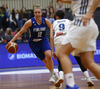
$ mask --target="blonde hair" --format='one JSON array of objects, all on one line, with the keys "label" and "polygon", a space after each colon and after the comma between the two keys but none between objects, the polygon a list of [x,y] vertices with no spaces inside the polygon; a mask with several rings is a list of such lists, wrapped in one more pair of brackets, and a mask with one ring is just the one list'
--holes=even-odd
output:
[{"label": "blonde hair", "polygon": [[36,9],[41,9],[42,11],[42,7],[38,4],[37,3],[34,7],[34,11]]}]

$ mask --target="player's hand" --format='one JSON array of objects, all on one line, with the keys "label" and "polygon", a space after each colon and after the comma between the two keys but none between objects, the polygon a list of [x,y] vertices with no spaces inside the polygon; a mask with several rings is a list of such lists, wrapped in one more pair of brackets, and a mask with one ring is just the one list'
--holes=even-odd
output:
[{"label": "player's hand", "polygon": [[52,57],[56,60],[57,60],[57,56],[56,56],[55,52],[52,52]]},{"label": "player's hand", "polygon": [[83,17],[82,17],[81,21],[83,21],[83,26],[86,26],[90,24],[90,19],[91,21],[92,15],[91,14],[87,14]]}]

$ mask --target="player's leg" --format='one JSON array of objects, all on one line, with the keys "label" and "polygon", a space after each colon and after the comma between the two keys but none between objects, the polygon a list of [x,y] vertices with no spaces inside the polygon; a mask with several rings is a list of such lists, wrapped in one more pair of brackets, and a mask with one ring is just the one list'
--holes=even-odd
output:
[{"label": "player's leg", "polygon": [[43,61],[45,65],[50,72],[50,77],[49,82],[56,84],[55,83],[55,78],[54,73],[55,73],[53,69],[50,69],[47,63],[47,60],[45,58]]},{"label": "player's leg", "polygon": [[[42,61],[43,61],[45,65],[50,72],[50,76],[51,74],[49,81],[49,82],[54,83],[55,83],[55,79],[56,73],[54,71],[53,67],[53,63],[52,59],[49,60],[51,61],[47,61],[47,56],[45,58],[45,56],[42,50],[41,49],[37,52],[38,53],[34,52],[37,57]],[[48,55],[48,57],[50,58],[52,57],[49,57],[51,55]],[[50,64],[50,65],[47,64],[51,63]],[[50,68],[50,66],[51,66],[51,67]]]},{"label": "player's leg", "polygon": [[99,79],[100,79],[100,66],[99,65],[95,63],[93,57],[94,59],[94,52],[89,51],[87,52],[81,53],[80,55],[82,63],[83,64],[85,68],[89,69],[94,75],[95,76]]},{"label": "player's leg", "polygon": [[61,64],[58,58],[57,62],[58,60],[58,69],[59,73],[61,71],[63,71],[62,68]]},{"label": "player's leg", "polygon": [[[40,42],[30,42],[29,45],[31,49],[33,52],[34,54],[35,52],[35,54],[40,60],[44,62],[44,63],[47,68],[47,70],[48,68],[52,77],[54,73],[53,66],[53,62],[51,59],[51,54],[49,52],[50,55],[48,57],[50,56],[50,60],[49,63],[51,61],[50,65],[51,63],[52,66],[50,66],[52,67],[48,66],[48,61],[46,60],[45,55],[42,49],[41,48],[40,44],[42,43]],[[53,79],[49,82],[55,82],[55,80]],[[50,78],[51,78],[51,77],[50,76]]]},{"label": "player's leg", "polygon": [[61,63],[60,62],[58,58],[58,65],[59,77],[59,81],[63,82],[64,80],[64,73],[62,69]]},{"label": "player's leg", "polygon": [[45,36],[44,39],[42,41],[41,48],[45,56],[45,62],[49,70],[51,75],[50,81],[51,83],[51,81],[53,77],[53,76],[58,79],[58,77],[56,73],[54,71],[53,61],[51,55],[51,50],[50,45],[47,38]]},{"label": "player's leg", "polygon": [[41,60],[43,61],[47,69],[49,69],[49,67],[48,67],[46,59]]},{"label": "player's leg", "polygon": [[[57,87],[61,87],[62,85],[63,80],[64,82],[64,73],[62,69],[61,64],[58,58],[57,62],[58,60],[58,70],[59,78],[55,83],[56,88]],[[61,42],[57,43],[55,45],[55,52],[57,52],[58,51],[60,46],[61,46]]]},{"label": "player's leg", "polygon": [[[60,46],[61,46],[61,42],[57,43],[53,46],[55,46],[55,52],[57,52],[58,51]],[[58,58],[57,57],[58,61],[57,59],[58,63],[58,71],[63,71],[61,65],[61,64]]]},{"label": "player's leg", "polygon": [[44,52],[45,56],[46,65],[47,65],[49,70],[53,70],[53,61],[51,55],[51,50],[48,50]]},{"label": "player's leg", "polygon": [[88,86],[93,86],[94,84],[91,79],[90,80],[89,74],[87,70],[83,65],[81,61],[80,57],[76,56],[74,56],[80,67],[82,71],[86,78]]},{"label": "player's leg", "polygon": [[47,50],[43,53],[45,54],[45,59],[43,61],[49,70],[51,75],[51,77],[49,81],[50,82],[55,83],[55,80],[58,80],[58,76],[54,71],[53,61],[51,55],[51,50]]},{"label": "player's leg", "polygon": [[58,58],[59,58],[61,65],[65,75],[66,83],[66,89],[69,87],[78,89],[78,87],[79,86],[75,85],[74,76],[72,72],[72,64],[69,58],[70,53],[75,49],[73,48],[72,47],[70,43],[69,43],[65,45],[61,45],[61,47],[60,47],[58,52],[56,53]]},{"label": "player's leg", "polygon": [[64,80],[64,73],[62,69],[61,64],[58,58],[57,62],[58,60],[58,66],[59,78],[56,82],[55,85],[57,87],[61,87],[62,83]]}]

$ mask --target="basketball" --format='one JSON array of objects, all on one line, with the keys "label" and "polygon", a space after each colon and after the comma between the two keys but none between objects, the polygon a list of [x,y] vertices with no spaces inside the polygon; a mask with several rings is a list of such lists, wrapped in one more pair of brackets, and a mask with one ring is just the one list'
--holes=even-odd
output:
[{"label": "basketball", "polygon": [[9,42],[6,46],[6,49],[9,53],[13,54],[17,52],[18,51],[18,47],[17,43],[13,42]]}]

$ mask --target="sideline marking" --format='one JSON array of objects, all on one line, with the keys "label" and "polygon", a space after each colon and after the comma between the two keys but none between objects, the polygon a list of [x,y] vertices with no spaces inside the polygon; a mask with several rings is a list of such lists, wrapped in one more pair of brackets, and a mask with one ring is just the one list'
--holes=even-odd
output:
[{"label": "sideline marking", "polygon": [[[11,71],[7,72],[9,71],[5,72],[0,72],[0,75],[5,75],[18,74],[34,74],[45,73],[49,73],[49,70],[47,69],[40,69],[36,70],[25,70],[15,71]],[[81,71],[81,69],[79,68],[73,68],[73,72],[77,71]],[[54,69],[55,72],[59,72],[58,71],[57,67],[56,69]]]}]

